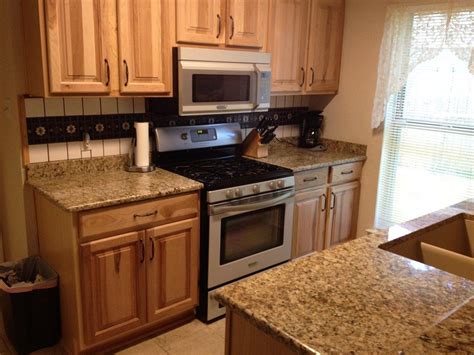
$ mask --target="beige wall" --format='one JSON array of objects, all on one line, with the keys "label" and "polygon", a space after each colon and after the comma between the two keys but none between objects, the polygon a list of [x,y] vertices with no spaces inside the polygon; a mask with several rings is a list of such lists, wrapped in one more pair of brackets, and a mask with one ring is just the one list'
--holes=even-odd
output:
[{"label": "beige wall", "polygon": [[[326,118],[324,136],[329,138],[368,145],[368,158],[364,166],[358,224],[358,236],[363,235],[365,230],[372,227],[374,222],[376,198],[383,133],[373,131],[370,126],[372,106],[376,85],[379,49],[383,33],[385,11],[389,0],[346,0],[346,13],[344,34],[341,76],[339,92],[323,111]],[[326,98],[316,99],[315,108],[320,102]]]},{"label": "beige wall", "polygon": [[1,0],[0,5],[0,118],[0,234],[3,240],[3,253],[0,258],[4,256],[6,260],[17,259],[26,256],[28,251],[25,215],[25,206],[23,194],[23,175],[21,157],[21,146],[17,96],[24,93],[24,75],[22,31],[22,27],[20,1],[14,0]]}]

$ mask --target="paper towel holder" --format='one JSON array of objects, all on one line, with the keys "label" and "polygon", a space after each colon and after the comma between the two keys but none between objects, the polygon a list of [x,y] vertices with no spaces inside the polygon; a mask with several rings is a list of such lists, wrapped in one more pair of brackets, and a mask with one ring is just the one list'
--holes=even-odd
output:
[{"label": "paper towel holder", "polygon": [[139,166],[135,165],[135,152],[136,138],[132,138],[128,156],[128,161],[124,169],[128,172],[143,172],[141,173],[151,172],[155,170],[156,166],[152,164],[151,164],[147,166]]}]

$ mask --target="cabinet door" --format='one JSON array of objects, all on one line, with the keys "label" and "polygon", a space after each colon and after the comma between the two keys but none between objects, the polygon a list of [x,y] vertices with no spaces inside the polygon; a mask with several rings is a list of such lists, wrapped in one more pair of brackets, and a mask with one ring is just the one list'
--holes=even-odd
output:
[{"label": "cabinet door", "polygon": [[81,245],[82,278],[83,316],[85,339],[88,344],[106,339],[144,324],[146,320],[145,263],[144,232],[135,232],[102,239]]},{"label": "cabinet door", "polygon": [[307,38],[309,13],[309,0],[272,0],[270,7],[269,33],[267,50],[272,53],[272,92],[299,92],[303,90],[306,77],[305,66],[306,42]]},{"label": "cabinet door", "polygon": [[326,247],[328,247],[347,241],[356,237],[356,232],[358,211],[360,187],[360,183],[358,181],[330,187],[328,191],[328,197],[330,200],[329,214],[328,216],[326,236]]},{"label": "cabinet door", "polygon": [[269,0],[227,0],[227,17],[226,22],[227,26],[226,39],[226,45],[231,46],[238,46],[258,48],[263,48],[265,43],[266,36],[268,25],[268,20]]},{"label": "cabinet door", "polygon": [[148,320],[153,321],[169,317],[194,308],[198,303],[198,280],[199,258],[199,223],[197,218],[166,225],[147,230],[146,234],[148,244],[147,269],[148,303]]},{"label": "cabinet door", "polygon": [[326,217],[326,188],[321,188],[316,190],[307,192],[301,192],[297,194],[295,200],[294,223],[294,257],[298,257],[312,252],[324,249],[324,236]]},{"label": "cabinet door", "polygon": [[224,35],[225,27],[224,23],[225,19],[225,7],[220,0],[177,0],[176,9],[176,21],[177,43],[191,43],[216,45],[224,43],[225,33]]},{"label": "cabinet door", "polygon": [[45,4],[46,14],[46,24],[50,93],[54,94],[89,93],[108,93],[110,89],[110,66],[114,64],[109,56],[108,24],[115,19],[115,5],[112,1],[100,0],[47,0]]},{"label": "cabinet door", "polygon": [[308,51],[308,65],[307,63],[308,77],[306,90],[310,92],[336,92],[338,88],[339,82],[340,66],[342,50],[342,44],[344,21],[344,8],[345,4],[344,0],[313,0],[311,7],[310,25]]},{"label": "cabinet door", "polygon": [[168,93],[171,89],[171,42],[169,34],[170,22],[169,0],[118,0],[118,22],[119,34],[118,39],[119,47],[120,79],[120,92],[125,93]]}]

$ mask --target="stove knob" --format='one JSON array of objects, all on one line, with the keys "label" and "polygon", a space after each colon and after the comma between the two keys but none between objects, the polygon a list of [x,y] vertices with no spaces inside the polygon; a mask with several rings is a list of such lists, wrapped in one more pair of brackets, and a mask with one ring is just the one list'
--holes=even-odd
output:
[{"label": "stove knob", "polygon": [[277,185],[279,188],[283,188],[285,185],[285,184],[283,180],[279,180],[277,183]]},{"label": "stove knob", "polygon": [[253,185],[253,192],[255,193],[259,193],[260,191],[260,186],[258,185]]},{"label": "stove knob", "polygon": [[270,189],[275,189],[276,186],[274,181],[271,181],[269,184]]},{"label": "stove knob", "polygon": [[231,190],[227,190],[226,193],[226,197],[228,198],[232,198],[233,196],[233,194]]},{"label": "stove knob", "polygon": [[235,196],[239,197],[242,196],[242,190],[239,188],[237,188],[233,191],[235,192]]}]

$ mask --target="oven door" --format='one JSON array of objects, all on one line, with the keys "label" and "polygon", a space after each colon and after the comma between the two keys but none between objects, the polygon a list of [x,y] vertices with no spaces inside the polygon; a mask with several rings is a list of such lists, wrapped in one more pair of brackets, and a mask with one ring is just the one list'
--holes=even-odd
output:
[{"label": "oven door", "polygon": [[266,94],[268,90],[264,90],[267,81],[265,75],[271,70],[268,65],[244,63],[229,63],[194,61],[179,61],[179,115],[216,114],[225,112],[232,113],[269,110],[269,101],[262,91]]},{"label": "oven door", "polygon": [[231,281],[290,259],[291,253],[294,198],[294,189],[292,188],[233,201],[209,206],[209,248],[208,287],[211,288]]}]

